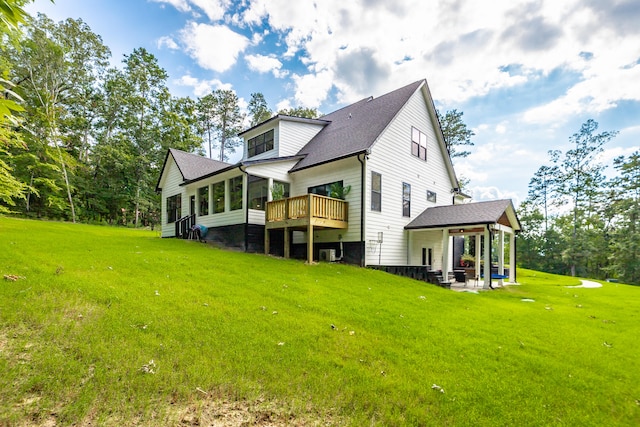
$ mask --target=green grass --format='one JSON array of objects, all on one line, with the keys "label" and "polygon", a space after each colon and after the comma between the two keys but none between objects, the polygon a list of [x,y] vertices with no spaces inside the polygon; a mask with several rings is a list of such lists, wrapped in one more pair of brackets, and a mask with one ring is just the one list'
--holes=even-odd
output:
[{"label": "green grass", "polygon": [[190,241],[158,238],[156,232],[0,218],[0,275],[22,276],[16,281],[0,280],[0,425],[136,425],[140,426],[212,424],[217,406],[240,404],[250,407],[256,423],[265,418],[283,425],[558,425],[640,425],[640,288],[606,282],[601,289],[566,288],[579,280],[519,269],[520,285],[478,294],[458,293],[376,271],[335,264],[305,265],[300,262],[221,250]]}]

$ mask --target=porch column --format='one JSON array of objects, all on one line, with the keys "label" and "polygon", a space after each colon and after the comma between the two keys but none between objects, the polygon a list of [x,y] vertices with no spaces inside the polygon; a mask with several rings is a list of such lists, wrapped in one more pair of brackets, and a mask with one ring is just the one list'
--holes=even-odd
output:
[{"label": "porch column", "polygon": [[290,258],[290,237],[289,228],[285,227],[284,230],[284,258],[286,259]]},{"label": "porch column", "polygon": [[475,276],[476,280],[475,285],[479,284],[481,273],[480,269],[481,269],[482,242],[482,234],[475,234],[475,257],[476,257],[474,266],[475,268]]},{"label": "porch column", "polygon": [[267,201],[269,202],[273,200],[272,195],[273,182],[273,178],[268,178],[268,184]]},{"label": "porch column", "polygon": [[509,281],[514,284],[516,280],[516,240],[515,233],[513,230],[510,234],[510,254],[509,258],[510,262],[509,275]]},{"label": "porch column", "polygon": [[442,256],[442,269],[443,281],[448,282],[449,264],[449,241],[450,237],[448,228],[443,229]]},{"label": "porch column", "polygon": [[484,282],[483,289],[491,289],[491,255],[490,248],[491,244],[490,241],[491,237],[490,232],[488,226],[484,229],[484,255],[483,253],[484,264],[483,268]]},{"label": "porch column", "polygon": [[308,228],[308,234],[307,238],[308,242],[307,241],[308,247],[308,264],[312,264],[313,262],[313,232],[313,225],[309,223]]},{"label": "porch column", "polygon": [[[498,274],[500,275],[504,275],[504,231],[501,229],[498,234],[499,234],[498,253]],[[499,279],[499,285],[502,286],[503,284],[503,279]]]}]

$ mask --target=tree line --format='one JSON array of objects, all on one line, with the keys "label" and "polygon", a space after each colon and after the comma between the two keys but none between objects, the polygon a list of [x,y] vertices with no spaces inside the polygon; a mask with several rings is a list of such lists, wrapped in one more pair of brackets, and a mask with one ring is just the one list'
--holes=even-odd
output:
[{"label": "tree line", "polygon": [[617,135],[616,131],[598,131],[598,123],[590,119],[581,126],[580,130],[569,138],[572,148],[566,151],[550,150],[548,163],[539,167],[530,181],[527,199],[520,206],[518,212],[524,229],[518,241],[518,262],[525,267],[555,273],[603,279],[611,278],[640,286],[640,150],[628,156],[620,156],[614,160],[615,177],[609,179],[604,175],[605,167],[599,157],[607,143]]}]

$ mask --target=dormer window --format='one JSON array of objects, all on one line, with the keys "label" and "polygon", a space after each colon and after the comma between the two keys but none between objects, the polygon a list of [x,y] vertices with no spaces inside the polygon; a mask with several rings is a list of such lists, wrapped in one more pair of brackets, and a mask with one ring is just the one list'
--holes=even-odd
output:
[{"label": "dormer window", "polygon": [[274,130],[272,129],[262,134],[248,140],[248,158],[252,157],[271,150],[274,148]]}]

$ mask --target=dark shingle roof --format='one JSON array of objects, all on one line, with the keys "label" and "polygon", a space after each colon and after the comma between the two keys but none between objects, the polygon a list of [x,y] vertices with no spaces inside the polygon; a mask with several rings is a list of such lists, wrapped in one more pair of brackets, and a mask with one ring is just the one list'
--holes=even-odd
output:
[{"label": "dark shingle roof", "polygon": [[426,81],[421,80],[376,98],[366,98],[320,118],[322,120],[330,122],[307,144],[297,153],[306,156],[292,168],[292,172],[361,153],[368,150],[409,99]]},{"label": "dark shingle roof", "polygon": [[169,149],[185,181],[194,180],[232,166],[232,164],[211,159],[198,155],[175,149]]},{"label": "dark shingle roof", "polygon": [[405,229],[416,229],[437,228],[451,226],[458,226],[480,224],[492,224],[498,222],[509,209],[515,218],[515,222],[510,225],[515,230],[520,230],[520,225],[515,213],[511,200],[500,200],[453,205],[428,208],[405,226]]},{"label": "dark shingle roof", "polygon": [[185,152],[181,150],[170,148],[167,153],[158,182],[156,186],[156,191],[161,190],[160,183],[165,170],[166,164],[170,155],[173,157],[180,172],[183,178],[183,184],[192,180],[201,179],[209,175],[212,175],[225,169],[235,167],[231,164],[211,159],[195,154]]}]

